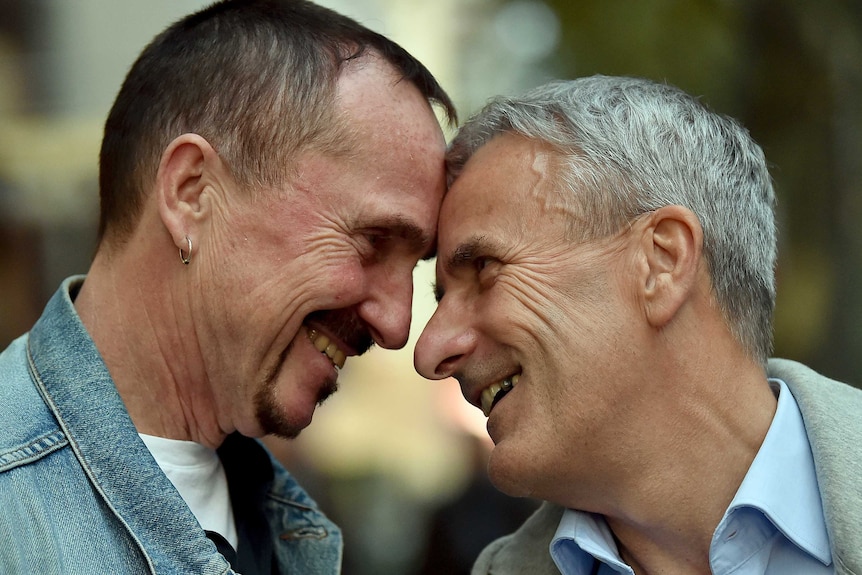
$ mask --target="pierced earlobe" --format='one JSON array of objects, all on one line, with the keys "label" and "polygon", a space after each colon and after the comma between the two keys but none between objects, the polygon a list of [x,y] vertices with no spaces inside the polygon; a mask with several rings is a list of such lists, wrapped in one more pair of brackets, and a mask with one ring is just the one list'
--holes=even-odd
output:
[{"label": "pierced earlobe", "polygon": [[183,264],[188,265],[190,261],[192,250],[192,241],[188,235],[186,234],[185,239],[188,245],[187,252],[189,253],[186,255],[181,247],[179,250],[180,258]]}]

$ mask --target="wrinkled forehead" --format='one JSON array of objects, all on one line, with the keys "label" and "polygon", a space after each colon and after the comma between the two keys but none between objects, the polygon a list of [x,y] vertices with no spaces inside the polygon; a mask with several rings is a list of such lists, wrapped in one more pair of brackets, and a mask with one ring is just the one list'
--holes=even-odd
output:
[{"label": "wrinkled forehead", "polygon": [[438,243],[442,251],[466,235],[495,235],[517,237],[527,234],[539,234],[543,225],[569,216],[569,205],[560,189],[558,174],[559,156],[553,149],[543,143],[512,134],[504,134],[495,137],[476,151],[467,162],[445,196],[441,210]]}]

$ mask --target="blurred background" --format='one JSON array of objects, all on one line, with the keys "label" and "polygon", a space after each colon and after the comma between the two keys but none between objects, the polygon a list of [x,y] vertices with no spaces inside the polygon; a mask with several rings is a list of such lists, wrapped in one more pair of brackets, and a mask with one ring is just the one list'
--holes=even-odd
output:
[{"label": "blurred background", "polygon": [[[862,384],[862,128],[862,3],[857,0],[436,0],[321,0],[323,4],[351,16],[402,44],[429,67],[454,99],[464,120],[494,94],[519,92],[552,78],[604,73],[644,76],[678,85],[718,110],[741,120],[762,145],[771,164],[780,204],[781,248],[775,355],[801,360],[829,376]],[[417,268],[413,336],[401,352],[373,352],[349,363],[341,376],[341,392],[319,409],[313,425],[295,442],[268,442],[346,532],[346,575],[464,573],[484,543],[518,525],[536,502],[506,498],[491,488],[483,472],[488,450],[483,418],[463,401],[454,382],[427,382],[412,372],[412,345],[433,310],[433,263]],[[102,125],[126,71],[146,42],[172,21],[207,4],[196,0],[0,0],[0,348],[28,329],[64,276],[86,272],[94,249],[98,208],[97,161]]]}]

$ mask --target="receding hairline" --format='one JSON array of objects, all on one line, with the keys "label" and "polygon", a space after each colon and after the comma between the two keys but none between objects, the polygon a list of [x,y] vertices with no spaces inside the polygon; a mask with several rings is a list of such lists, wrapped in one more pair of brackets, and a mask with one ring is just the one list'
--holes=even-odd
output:
[{"label": "receding hairline", "polygon": [[[221,2],[175,22],[150,42],[130,69],[109,114],[100,152],[100,192],[103,202],[99,235],[125,242],[139,222],[142,205],[154,182],[161,156],[175,138],[187,133],[197,134],[214,147],[237,182],[250,189],[288,179],[298,154],[313,150],[346,151],[351,120],[338,112],[337,89],[345,74],[366,67],[373,58],[392,71],[392,83],[407,81],[415,86],[433,113],[437,106],[444,108],[450,124],[457,121],[451,100],[424,65],[396,43],[331,10],[320,7],[306,10],[306,2],[285,2],[282,10],[266,13],[267,1],[259,2]],[[220,52],[225,64],[199,67],[190,58],[206,47],[206,41],[219,37],[230,40]],[[189,82],[210,84],[208,95],[191,97],[180,81],[158,89],[159,78],[187,78],[189,64],[199,71]],[[212,82],[212,74],[223,74],[230,84],[223,89]],[[253,49],[236,54],[235,42],[250,42]],[[240,30],[227,39],[228,24],[215,26],[221,19]],[[311,18],[312,25],[293,32],[304,17]],[[249,84],[241,79],[248,74],[259,79]],[[258,61],[264,64],[263,69],[248,67]],[[288,51],[280,58],[275,48]]]}]

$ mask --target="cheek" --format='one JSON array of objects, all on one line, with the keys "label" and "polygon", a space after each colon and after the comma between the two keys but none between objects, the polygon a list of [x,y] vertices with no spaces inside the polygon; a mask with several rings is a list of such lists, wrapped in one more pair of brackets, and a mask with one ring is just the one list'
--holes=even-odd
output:
[{"label": "cheek", "polygon": [[344,253],[325,254],[311,259],[307,266],[302,266],[303,282],[302,289],[307,293],[316,293],[318,301],[317,306],[322,309],[340,308],[355,304],[365,291],[368,280],[366,270],[359,259],[355,254]]},{"label": "cheek", "polygon": [[236,300],[232,307],[239,309],[242,317],[237,318],[242,322],[256,321],[259,325],[269,323],[276,327],[286,324],[296,324],[315,311],[344,307],[355,302],[363,283],[362,267],[355,256],[349,257],[347,250],[331,250],[327,252],[309,252],[296,257],[272,254],[269,261],[257,260],[260,265],[251,265],[231,290],[233,297],[244,303],[238,306]]},{"label": "cheek", "polygon": [[545,295],[510,282],[500,281],[489,292],[487,297],[481,299],[481,305],[477,307],[477,317],[486,323],[490,332],[499,343],[514,348],[522,354],[520,362],[529,362],[533,360],[543,361],[548,355],[558,351],[559,336],[557,329],[565,318],[565,313],[550,299]]}]

